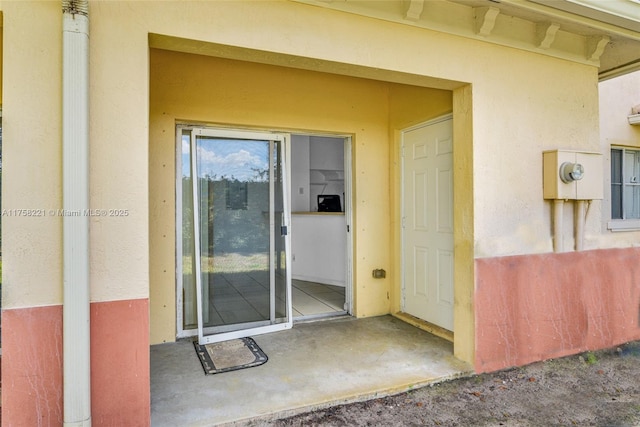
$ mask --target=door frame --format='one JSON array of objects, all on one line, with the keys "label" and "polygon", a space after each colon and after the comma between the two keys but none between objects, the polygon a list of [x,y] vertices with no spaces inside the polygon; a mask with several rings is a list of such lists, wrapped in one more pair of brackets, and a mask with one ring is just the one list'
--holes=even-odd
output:
[{"label": "door frame", "polygon": [[[201,345],[289,329],[292,327],[291,252],[291,243],[290,234],[286,232],[277,237],[274,233],[274,229],[289,230],[291,222],[287,186],[288,187],[286,153],[288,136],[282,133],[275,133],[196,127],[191,130],[190,147],[193,200],[194,256],[196,295],[198,343]],[[197,157],[196,140],[197,136],[220,138],[227,138],[231,140],[251,140],[269,142],[269,148],[269,242],[269,263],[270,319],[254,323],[248,323],[237,329],[232,324],[208,329],[216,329],[210,334],[205,335],[205,330],[203,316],[203,294],[201,268],[200,233],[200,197],[198,189]],[[276,301],[275,288],[276,284],[275,275],[275,265],[276,261],[274,256],[276,249],[275,240],[279,237],[284,237],[285,266],[285,321],[276,323],[275,307]],[[275,141],[281,142],[280,160],[281,170],[286,171],[282,175],[282,212],[283,220],[278,228],[275,223],[274,199],[276,182],[274,178],[276,174],[273,158]],[[206,304],[210,300],[206,292]],[[230,331],[226,331],[227,328],[234,328]]]},{"label": "door frame", "polygon": [[[283,213],[283,226],[289,231],[291,222],[290,213],[290,198],[288,188],[290,180],[290,170],[288,166],[290,139],[290,135],[282,132],[259,131],[210,126],[201,126],[193,124],[176,124],[176,162],[175,166],[176,202],[175,208],[176,218],[176,314],[177,338],[198,336],[199,344],[205,344],[287,329],[291,328],[293,323],[291,279],[291,240],[288,232],[284,235],[286,275],[285,279],[286,309],[285,322],[267,324],[274,321],[274,260],[270,255],[270,288],[271,320],[248,323],[241,329],[232,328],[232,324],[215,327],[216,331],[208,335],[204,335],[205,330],[210,329],[203,326],[202,288],[200,273],[200,252],[194,249],[194,272],[196,288],[197,329],[183,329],[184,304],[183,298],[184,286],[183,282],[182,235],[182,168],[181,164],[182,150],[182,138],[185,133],[189,133],[191,164],[191,176],[195,177],[196,165],[195,137],[198,135],[234,139],[269,141],[269,157],[273,155],[273,143],[278,140],[282,145],[281,154],[282,175]],[[194,246],[199,247],[199,232],[198,209],[193,209],[194,239]],[[199,196],[197,189],[197,179],[192,181],[193,201],[194,206],[198,204]],[[276,184],[271,178],[269,187],[270,197],[270,213],[273,209],[273,196]],[[273,236],[273,228],[271,223],[270,252],[275,250],[274,239],[282,236]],[[275,173],[272,159],[270,160],[270,177]],[[230,331],[224,330],[231,327]]]},{"label": "door frame", "polygon": [[353,283],[353,250],[354,246],[353,219],[354,209],[352,208],[353,204],[353,184],[352,171],[353,159],[352,155],[353,137],[350,135],[338,135],[344,139],[344,189],[345,193],[344,200],[344,211],[346,226],[346,243],[345,288],[345,308],[348,315],[353,315],[354,300]]},{"label": "door frame", "polygon": [[[183,130],[190,130],[194,128],[200,128],[264,134],[283,134],[287,136],[284,155],[286,168],[284,175],[286,180],[285,189],[287,206],[291,206],[290,194],[291,188],[291,134],[315,136],[321,136],[344,139],[344,183],[345,187],[344,208],[346,227],[346,261],[345,295],[346,313],[352,316],[355,305],[353,283],[353,250],[354,246],[353,217],[354,213],[353,204],[353,135],[349,134],[298,130],[250,128],[237,128],[222,124],[204,124],[189,122],[176,122],[174,145],[176,162],[174,167],[175,203],[175,242],[176,266],[175,275],[176,333],[176,339],[192,338],[198,335],[198,329],[185,329],[183,323],[184,309],[182,271],[183,267],[182,250],[182,196],[182,170],[181,165],[182,147],[181,140]],[[307,322],[313,319],[306,318],[299,321]],[[292,294],[289,300],[293,303]],[[292,260],[288,260],[289,266]]]},{"label": "door frame", "polygon": [[[400,223],[399,221],[400,234],[400,311],[404,313],[406,297],[406,275],[405,268],[406,264],[405,241],[406,237],[405,226],[405,187],[404,183],[405,179],[405,166],[404,153],[405,145],[404,143],[405,133],[421,128],[427,127],[433,125],[446,121],[451,120],[453,129],[453,113],[450,113],[404,128],[400,130],[400,158],[401,162],[400,167]],[[455,258],[455,244],[454,246],[453,264],[454,278],[456,269]],[[454,317],[454,326],[455,324],[455,301],[452,308],[452,313]],[[440,327],[423,319],[419,319],[438,328]],[[454,297],[455,300],[455,280],[452,284]],[[452,191],[455,191],[455,183],[452,187]],[[453,180],[455,181],[455,168]],[[454,151],[455,149],[455,140],[454,142]],[[454,237],[455,235],[455,227],[454,229]]]},{"label": "door frame", "polygon": [[[353,221],[352,196],[353,192],[352,165],[352,148],[353,136],[346,134],[336,134],[320,132],[302,131],[291,131],[292,139],[290,147],[295,146],[295,136],[329,138],[342,141],[343,156],[344,190],[344,199],[343,208],[345,223],[345,270],[344,284],[345,292],[345,298],[343,310],[334,312],[323,313],[299,316],[294,318],[294,323],[305,322],[326,319],[333,316],[352,315],[354,305],[353,294],[353,231]],[[288,164],[292,165],[293,160],[289,160]],[[288,170],[291,172],[293,167]],[[289,191],[293,191],[292,187]]]}]

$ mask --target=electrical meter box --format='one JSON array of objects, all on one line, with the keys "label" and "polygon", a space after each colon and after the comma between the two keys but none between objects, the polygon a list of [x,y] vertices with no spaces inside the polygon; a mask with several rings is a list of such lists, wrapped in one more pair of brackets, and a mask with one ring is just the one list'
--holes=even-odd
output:
[{"label": "electrical meter box", "polygon": [[543,152],[543,199],[586,200],[603,199],[603,158],[600,153],[565,150],[552,150]]}]

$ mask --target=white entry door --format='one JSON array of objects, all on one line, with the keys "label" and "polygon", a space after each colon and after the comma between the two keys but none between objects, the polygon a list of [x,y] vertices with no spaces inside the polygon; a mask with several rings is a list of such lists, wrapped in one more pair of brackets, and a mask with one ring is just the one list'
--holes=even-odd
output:
[{"label": "white entry door", "polygon": [[403,311],[414,316],[453,332],[453,304],[454,300],[453,287],[453,172],[452,163],[453,145],[451,116],[402,131],[403,175],[403,218],[402,222],[403,250]]}]

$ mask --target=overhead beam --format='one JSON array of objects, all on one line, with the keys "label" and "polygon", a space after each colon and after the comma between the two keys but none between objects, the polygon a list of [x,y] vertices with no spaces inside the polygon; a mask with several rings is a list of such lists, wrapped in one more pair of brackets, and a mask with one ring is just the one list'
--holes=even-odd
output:
[{"label": "overhead beam", "polygon": [[554,23],[546,22],[544,23],[538,23],[536,26],[536,36],[537,44],[538,48],[545,49],[545,50],[550,48],[556,37],[557,32],[561,25]]},{"label": "overhead beam", "polygon": [[481,36],[485,37],[490,35],[495,25],[498,16],[500,12],[499,8],[491,7],[477,7],[479,8],[474,8],[475,16],[476,33]]},{"label": "overhead beam", "polygon": [[418,21],[421,17],[424,8],[424,4],[425,0],[410,0],[408,4],[407,10],[405,14],[405,19],[413,21]]},{"label": "overhead beam", "polygon": [[596,62],[600,60],[600,58],[609,42],[611,40],[609,36],[604,35],[602,36],[597,36],[589,37],[587,41],[587,60]]}]

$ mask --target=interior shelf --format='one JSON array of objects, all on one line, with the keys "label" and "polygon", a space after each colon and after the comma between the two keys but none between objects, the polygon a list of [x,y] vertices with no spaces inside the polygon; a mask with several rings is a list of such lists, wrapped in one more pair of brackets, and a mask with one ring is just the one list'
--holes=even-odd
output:
[{"label": "interior shelf", "polygon": [[312,185],[318,185],[325,184],[329,182],[344,182],[344,170],[315,169],[310,169],[310,174],[312,179],[311,182]]}]

